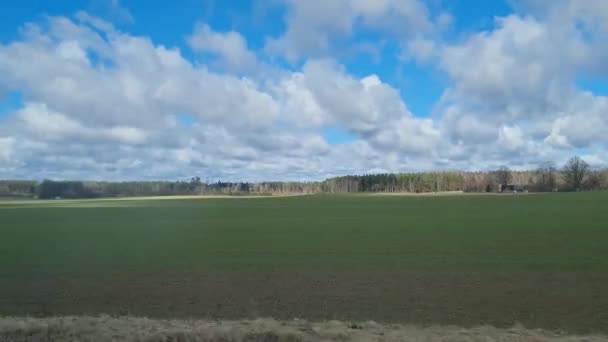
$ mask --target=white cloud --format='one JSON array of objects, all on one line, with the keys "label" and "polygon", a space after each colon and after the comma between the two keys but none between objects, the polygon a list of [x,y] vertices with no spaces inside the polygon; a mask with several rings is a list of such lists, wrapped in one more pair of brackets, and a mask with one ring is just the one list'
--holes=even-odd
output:
[{"label": "white cloud", "polygon": [[416,61],[420,63],[424,63],[430,61],[436,54],[437,47],[436,42],[430,39],[418,37],[411,40],[407,43],[407,51]]},{"label": "white cloud", "polygon": [[128,9],[121,5],[120,0],[110,0],[110,9],[111,15],[115,16],[116,17],[120,20],[130,23],[134,23],[134,19],[132,15],[128,10]]},{"label": "white cloud", "polygon": [[552,16],[529,16],[511,15],[504,18],[497,18],[496,29],[473,34],[461,43],[443,46],[440,56],[440,65],[454,82],[445,93],[440,107],[442,134],[454,143],[464,143],[470,153],[484,155],[490,160],[506,153],[521,158],[542,160],[541,155],[556,156],[556,153],[574,153],[573,148],[589,148],[606,142],[605,134],[607,126],[605,98],[576,89],[576,78],[594,67],[596,62],[594,56],[600,48],[581,27],[572,22],[557,20]]},{"label": "white cloud", "polygon": [[116,142],[130,144],[140,144],[145,142],[146,138],[146,134],[143,130],[134,127],[118,126],[106,128],[100,128],[88,127],[64,114],[56,112],[48,108],[46,104],[42,103],[26,103],[23,109],[19,110],[16,114],[23,124],[23,128],[31,133],[40,139],[45,139],[57,141],[68,139],[83,139],[88,140],[107,139]]},{"label": "white cloud", "polygon": [[[279,82],[279,79],[258,80],[213,72],[203,65],[197,66],[183,58],[179,50],[155,45],[147,38],[124,34],[108,26],[106,31],[96,32],[88,26],[91,20],[77,24],[65,18],[49,18],[48,28],[30,24],[27,34],[21,39],[0,47],[0,87],[21,91],[25,101],[24,106],[9,116],[7,125],[0,128],[2,136],[2,158],[11,158],[18,154],[28,170],[13,170],[14,174],[27,173],[35,177],[150,178],[184,177],[196,173],[219,178],[246,179],[287,178],[298,179],[314,177],[310,156],[324,156],[330,148],[319,132],[298,131],[290,120],[284,128],[285,108],[268,83]],[[194,125],[187,130],[175,123],[175,116],[186,113],[195,119]],[[19,145],[11,144],[18,139]]]},{"label": "white cloud", "polygon": [[[117,33],[109,33],[108,40],[86,27],[61,19],[52,19],[49,34],[40,33],[32,34],[27,40],[0,47],[0,69],[8,86],[22,90],[34,101],[44,103],[55,110],[93,123],[107,126],[124,125],[139,125],[158,128],[164,123],[167,114],[188,113],[206,121],[224,121],[226,117],[232,118],[226,124],[238,126],[248,125],[267,126],[277,117],[278,110],[271,97],[259,90],[256,82],[245,78],[213,73],[204,68],[197,68],[183,58],[178,50],[153,45],[149,39]],[[98,61],[88,57],[87,53],[103,56],[103,60]]]},{"label": "white cloud", "polygon": [[582,94],[577,98],[573,98],[569,109],[552,122],[550,133],[545,141],[557,147],[566,148],[584,148],[608,142],[606,135],[608,131],[608,98],[601,96],[593,96],[589,94]]},{"label": "white cloud", "polygon": [[237,71],[247,70],[256,66],[256,55],[248,49],[246,40],[241,34],[235,31],[221,32],[215,32],[206,24],[202,23],[198,23],[195,27],[193,34],[187,39],[189,45],[194,51],[214,54],[222,58],[222,62],[228,67]]},{"label": "white cloud", "polygon": [[286,32],[277,38],[272,38],[267,41],[266,52],[283,56],[288,60],[294,62],[303,58],[325,56],[332,50],[332,46],[337,42],[350,38],[359,26],[393,34],[399,37],[418,35],[432,32],[435,28],[428,9],[422,1],[418,0],[337,0],[333,1],[313,0],[286,0],[288,13],[286,19],[287,28]]},{"label": "white cloud", "polygon": [[592,75],[596,77],[604,77],[608,76],[608,46],[604,43],[608,37],[608,2],[604,1],[588,0],[559,0],[551,1],[529,0],[517,0],[516,3],[521,10],[531,13],[537,17],[542,19],[551,30],[568,28],[575,30],[580,34],[581,38],[593,51],[589,56],[582,73],[588,75]]},{"label": "white cloud", "polygon": [[521,150],[525,146],[526,142],[523,132],[520,127],[516,126],[503,126],[499,131],[499,136],[498,140],[499,144],[509,151],[513,152]]},{"label": "white cloud", "polygon": [[13,155],[13,151],[15,143],[15,139],[11,137],[0,137],[0,160],[4,162],[8,162],[12,159]]},{"label": "white cloud", "polygon": [[[493,105],[497,108],[504,108],[508,106],[516,106],[510,114],[523,116],[541,114],[540,110],[552,104],[559,105],[560,97],[571,86],[569,82],[576,70],[588,60],[591,50],[586,46],[577,32],[561,28],[553,28],[530,17],[509,16],[509,17],[497,19],[498,28],[494,31],[475,34],[463,44],[445,47],[442,55],[441,65],[455,81],[454,91],[471,100]],[[522,109],[532,108],[534,112],[527,112]],[[519,107],[520,104],[526,108]]]},{"label": "white cloud", "polygon": [[146,134],[143,130],[133,127],[118,126],[110,128],[106,131],[103,131],[103,134],[108,136],[120,142],[131,144],[143,144],[146,140]]},{"label": "white cloud", "polygon": [[378,76],[374,74],[358,79],[347,74],[343,67],[330,60],[317,60],[307,62],[300,73],[294,73],[285,78],[278,89],[288,114],[300,126],[338,126],[383,150],[398,148],[411,153],[426,152],[432,149],[440,137],[431,120],[421,120],[414,117],[401,98],[398,90],[381,81]]}]

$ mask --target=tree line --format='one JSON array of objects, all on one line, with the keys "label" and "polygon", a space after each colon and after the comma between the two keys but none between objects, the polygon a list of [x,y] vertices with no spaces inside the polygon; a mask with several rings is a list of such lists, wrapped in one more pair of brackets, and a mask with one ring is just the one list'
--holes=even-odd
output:
[{"label": "tree line", "polygon": [[536,192],[571,191],[593,191],[608,190],[608,170],[594,170],[581,158],[573,157],[563,167],[558,168],[552,163],[544,163],[535,170],[529,171],[512,171],[506,167],[490,172],[439,172],[393,173],[343,176],[328,179],[321,182],[220,182],[210,183],[202,182],[199,177],[194,177],[188,181],[146,181],[124,182],[90,181],[61,181],[45,180],[41,182],[22,180],[0,180],[0,197],[27,197],[45,199],[56,199],[144,196],[189,195],[211,195],[215,194],[242,195],[254,194],[258,195],[314,193],[399,192],[415,193],[460,191],[467,192],[497,192],[509,185],[523,186],[526,190]]},{"label": "tree line", "polygon": [[322,184],[322,191],[327,192],[411,192],[411,193],[460,191],[465,192],[498,192],[510,186],[519,186],[527,191],[536,192],[544,192],[595,191],[608,190],[608,170],[593,170],[588,163],[579,157],[573,157],[562,167],[558,169],[552,162],[542,163],[537,169],[529,171],[513,171],[506,167],[502,167],[496,170],[487,172],[435,172],[413,173],[395,173],[360,175],[338,177],[326,180]]},{"label": "tree line", "polygon": [[250,194],[263,195],[298,193],[319,193],[321,189],[319,182],[262,182],[258,183],[238,182],[223,182],[207,183],[201,182],[199,177],[194,177],[189,181],[142,181],[120,182],[96,181],[65,181],[45,180],[41,182],[17,180],[0,180],[0,198],[27,198],[52,199],[67,199],[117,197],[150,196],[189,195],[246,195]]}]

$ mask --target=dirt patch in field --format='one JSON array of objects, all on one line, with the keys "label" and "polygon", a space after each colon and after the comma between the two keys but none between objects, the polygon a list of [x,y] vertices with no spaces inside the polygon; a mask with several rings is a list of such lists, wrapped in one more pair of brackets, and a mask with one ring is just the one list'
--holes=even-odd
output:
[{"label": "dirt patch in field", "polygon": [[0,341],[26,341],[30,342],[63,341],[142,341],[150,342],[173,341],[203,341],[207,342],[222,341],[256,341],[265,342],[296,341],[457,341],[558,341],[563,342],[584,340],[589,342],[608,341],[605,335],[582,336],[558,334],[540,330],[530,330],[520,327],[501,329],[488,326],[467,329],[447,326],[422,327],[395,325],[381,325],[373,322],[355,323],[332,321],[321,323],[312,323],[300,320],[282,322],[271,319],[264,319],[237,321],[173,320],[155,320],[129,317],[115,318],[107,316],[95,317],[73,317],[65,317],[36,319],[30,318],[0,318]]}]

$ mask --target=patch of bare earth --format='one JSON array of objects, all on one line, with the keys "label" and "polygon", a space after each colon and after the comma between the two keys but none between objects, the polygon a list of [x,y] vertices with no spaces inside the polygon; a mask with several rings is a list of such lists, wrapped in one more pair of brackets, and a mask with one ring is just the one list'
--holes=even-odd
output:
[{"label": "patch of bare earth", "polygon": [[235,341],[262,341],[266,342],[293,341],[454,341],[600,341],[608,341],[608,337],[599,335],[589,336],[559,334],[541,330],[531,330],[520,327],[502,329],[486,326],[466,329],[452,326],[421,327],[397,325],[383,325],[371,322],[357,324],[337,321],[318,323],[296,320],[283,322],[270,319],[231,321],[189,320],[157,320],[128,317],[117,318],[106,316],[94,317],[73,316],[52,318],[0,318],[0,341],[29,341],[33,342],[54,341],[143,341],[151,342],[170,341]]}]

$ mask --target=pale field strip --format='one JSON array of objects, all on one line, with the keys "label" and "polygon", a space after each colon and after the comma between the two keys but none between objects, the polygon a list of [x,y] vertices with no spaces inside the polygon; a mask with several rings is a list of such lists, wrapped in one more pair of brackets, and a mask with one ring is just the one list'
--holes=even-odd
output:
[{"label": "pale field strip", "polygon": [[39,200],[35,199],[21,200],[0,200],[0,209],[28,208],[43,207],[80,207],[84,208],[91,207],[134,207],[139,206],[134,204],[131,205],[127,202],[138,202],[168,200],[197,200],[220,199],[243,199],[282,198],[302,196],[306,196],[311,194],[301,194],[283,194],[261,195],[181,195],[159,196],[144,196],[122,197],[114,197],[87,199],[61,199]]},{"label": "pale field strip", "polygon": [[44,207],[79,208],[112,207],[131,207],[144,206],[141,204],[130,204],[127,202],[138,202],[168,200],[198,200],[221,199],[258,199],[281,198],[308,196],[319,194],[331,194],[344,196],[379,197],[430,197],[485,196],[517,196],[540,195],[546,195],[551,193],[469,193],[461,191],[448,191],[444,192],[425,192],[421,193],[403,192],[354,193],[286,193],[263,195],[179,195],[157,196],[110,197],[88,199],[77,199],[39,200],[35,199],[19,200],[4,200],[0,199],[0,209],[10,209]]},{"label": "pale field strip", "polygon": [[515,196],[534,195],[551,194],[549,193],[518,193],[506,192],[502,193],[484,192],[475,192],[453,191],[445,191],[441,192],[422,192],[418,193],[412,192],[385,192],[363,193],[353,193],[353,195],[365,196],[394,197],[437,197],[460,196]]},{"label": "pale field strip", "polygon": [[403,325],[386,325],[370,322],[353,324],[347,322],[333,321],[313,323],[302,320],[280,321],[265,319],[234,321],[206,320],[158,320],[129,317],[116,318],[107,316],[93,317],[73,316],[71,317],[43,318],[0,318],[0,341],[29,341],[34,342],[61,341],[146,341],[150,342],[171,341],[204,341],[208,342],[221,341],[271,341],[275,342],[286,341],[372,341],[423,341],[427,342],[454,341],[482,341],[487,342],[510,341],[561,342],[582,341],[593,342],[608,341],[608,337],[601,335],[572,335],[563,333],[529,329],[519,326],[508,328],[497,328],[489,326],[466,328],[451,326],[437,326],[423,327]]}]

